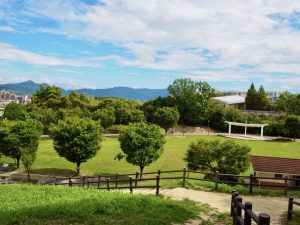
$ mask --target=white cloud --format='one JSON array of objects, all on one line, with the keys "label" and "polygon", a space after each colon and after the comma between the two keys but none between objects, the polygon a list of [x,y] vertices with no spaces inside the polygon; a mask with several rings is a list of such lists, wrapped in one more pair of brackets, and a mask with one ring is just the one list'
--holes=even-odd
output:
[{"label": "white cloud", "polygon": [[[189,70],[198,71],[204,69],[210,72],[191,74],[195,79],[202,78],[208,80],[222,81],[231,80],[246,80],[254,74],[263,73],[294,73],[293,78],[299,77],[300,71],[300,32],[289,26],[287,19],[281,23],[277,20],[270,18],[271,14],[283,14],[287,17],[300,10],[300,1],[290,0],[254,0],[250,1],[230,0],[175,0],[171,1],[155,0],[142,1],[138,0],[103,0],[101,4],[86,5],[82,2],[61,0],[53,1],[43,1],[28,0],[19,14],[28,19],[45,19],[56,22],[57,26],[53,27],[39,26],[30,27],[36,32],[45,32],[65,36],[72,39],[86,40],[95,43],[108,42],[128,50],[134,57],[129,58],[119,55],[100,57],[78,62],[70,59],[59,59],[52,57],[26,53],[17,49],[9,47],[10,53],[3,58],[15,58],[46,65],[59,65],[88,66],[93,65],[98,60],[113,60],[122,65],[142,68],[146,68],[169,71],[183,71],[186,75]],[[7,18],[16,23],[16,15],[10,12]],[[239,67],[244,64],[252,65],[253,69]],[[5,19],[5,15],[0,14],[0,18]],[[217,70],[221,72],[213,72]]]},{"label": "white cloud", "polygon": [[82,67],[101,67],[102,65],[94,59],[93,58],[73,59],[60,58],[56,57],[39,54],[19,49],[15,46],[5,43],[0,43],[0,61],[17,61],[31,64],[41,66],[59,66]]}]

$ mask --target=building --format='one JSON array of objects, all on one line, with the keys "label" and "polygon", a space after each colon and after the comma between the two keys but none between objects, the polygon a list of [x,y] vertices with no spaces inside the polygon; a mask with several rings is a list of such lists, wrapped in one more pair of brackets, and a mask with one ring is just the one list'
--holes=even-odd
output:
[{"label": "building", "polygon": [[[225,96],[232,96],[236,95],[240,96],[245,97],[247,96],[247,92],[236,90],[232,90],[230,91],[222,91],[221,93]],[[275,91],[266,91],[266,94],[270,102],[275,102],[283,92]]]},{"label": "building", "polygon": [[[251,161],[254,173],[258,177],[263,177],[267,179],[260,178],[256,179],[256,183],[259,187],[264,188],[271,188],[269,187],[259,186],[261,185],[270,185],[277,186],[281,188],[284,187],[285,183],[284,178],[286,177],[290,179],[300,179],[300,159],[282,158],[275,157],[255,156],[251,156]],[[288,180],[288,186],[300,186],[300,180],[295,181],[291,180]]]},{"label": "building", "polygon": [[18,96],[15,94],[8,91],[3,90],[1,91],[0,92],[0,106],[5,106],[9,104],[11,102],[15,102],[17,103],[26,105],[27,104],[30,102],[30,98],[27,95],[23,96]]},{"label": "building", "polygon": [[222,106],[227,107],[231,107],[240,109],[244,109],[245,107],[245,97],[238,95],[233,95],[229,96],[213,97],[212,99],[220,103]]}]

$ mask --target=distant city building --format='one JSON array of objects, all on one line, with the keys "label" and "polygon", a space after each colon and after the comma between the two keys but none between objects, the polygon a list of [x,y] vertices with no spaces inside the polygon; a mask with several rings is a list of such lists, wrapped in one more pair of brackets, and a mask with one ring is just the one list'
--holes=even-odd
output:
[{"label": "distant city building", "polygon": [[27,95],[23,96],[18,96],[15,94],[8,91],[3,90],[1,91],[0,92],[0,106],[5,106],[12,102],[16,102],[17,103],[26,105],[27,104],[30,102],[30,98]]},{"label": "distant city building", "polygon": [[[235,90],[232,90],[228,91],[222,91],[221,93],[225,96],[231,96],[236,95],[240,96],[245,97],[247,96],[247,92],[243,91]],[[270,102],[275,102],[283,92],[277,91],[266,91],[266,94]]]}]

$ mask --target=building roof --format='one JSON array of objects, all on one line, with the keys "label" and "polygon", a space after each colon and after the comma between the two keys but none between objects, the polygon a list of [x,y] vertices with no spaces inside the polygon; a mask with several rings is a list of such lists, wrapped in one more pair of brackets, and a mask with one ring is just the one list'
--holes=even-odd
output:
[{"label": "building roof", "polygon": [[256,124],[244,123],[234,122],[226,121],[224,122],[230,125],[238,126],[247,127],[261,127],[268,126],[268,124]]},{"label": "building roof", "polygon": [[244,97],[237,95],[233,95],[229,96],[215,97],[211,98],[224,104],[232,105],[230,104],[240,104],[245,103],[245,97]]},{"label": "building roof", "polygon": [[251,156],[251,160],[253,169],[254,171],[267,172],[277,173],[284,174],[300,175],[300,159],[283,158],[273,157],[255,156]]}]

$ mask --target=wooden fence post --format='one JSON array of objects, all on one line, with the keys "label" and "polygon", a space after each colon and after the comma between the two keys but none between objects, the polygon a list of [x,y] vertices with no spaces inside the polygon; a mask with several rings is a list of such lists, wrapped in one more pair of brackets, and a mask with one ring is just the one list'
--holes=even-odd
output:
[{"label": "wooden fence post", "polygon": [[247,210],[250,210],[251,212],[252,208],[252,203],[248,202],[245,202],[244,217],[244,225],[251,225],[251,217],[247,212]]},{"label": "wooden fence post", "polygon": [[90,184],[90,180],[88,178],[87,180],[87,188],[89,188]]},{"label": "wooden fence post", "polygon": [[156,196],[160,195],[159,194],[160,184],[160,177],[158,174],[156,177]]},{"label": "wooden fence post", "polygon": [[183,171],[183,182],[182,186],[185,187],[186,179],[186,168],[184,168]]},{"label": "wooden fence post", "polygon": [[250,174],[249,181],[250,182],[249,185],[249,193],[252,194],[253,192],[253,185],[254,179],[253,178],[253,174]]},{"label": "wooden fence post", "polygon": [[240,203],[238,202],[242,203],[242,196],[241,198],[240,196],[236,198],[236,207],[237,211],[236,212],[236,216],[241,217],[242,215],[242,209],[239,205],[238,203]]},{"label": "wooden fence post", "polygon": [[140,172],[136,172],[135,179],[135,187],[139,186],[138,185],[139,173]]},{"label": "wooden fence post", "polygon": [[131,175],[129,179],[130,187],[130,192],[132,195],[133,192],[132,179]]},{"label": "wooden fence post", "polygon": [[118,179],[119,175],[120,174],[116,173],[115,178],[115,185],[116,189],[118,185]]},{"label": "wooden fence post", "polygon": [[73,186],[72,185],[72,181],[70,176],[68,177],[69,183],[69,187]]},{"label": "wooden fence post", "polygon": [[291,220],[292,219],[293,207],[293,198],[290,197],[288,203],[288,207],[287,220]]},{"label": "wooden fence post", "polygon": [[157,175],[160,176],[161,174],[161,170],[158,170]]},{"label": "wooden fence post", "polygon": [[219,176],[219,171],[216,171],[215,174],[215,190],[218,190]]},{"label": "wooden fence post", "polygon": [[231,201],[231,216],[235,215],[234,214],[234,201],[236,196],[238,196],[238,191],[237,193],[234,189],[232,192]]},{"label": "wooden fence post", "polygon": [[288,189],[288,178],[286,175],[284,178],[285,185],[284,188],[284,195],[287,195]]},{"label": "wooden fence post", "polygon": [[106,178],[107,188],[108,191],[110,191],[110,178]]},{"label": "wooden fence post", "polygon": [[101,175],[98,175],[98,189],[100,189],[101,179]]},{"label": "wooden fence post", "polygon": [[85,176],[83,176],[82,179],[82,187],[84,187],[85,180]]},{"label": "wooden fence post", "polygon": [[259,225],[270,225],[270,216],[269,215],[264,213],[260,213],[259,216]]}]

